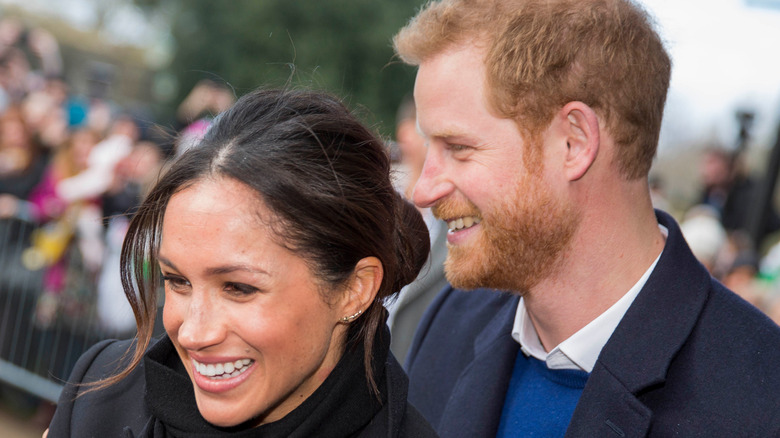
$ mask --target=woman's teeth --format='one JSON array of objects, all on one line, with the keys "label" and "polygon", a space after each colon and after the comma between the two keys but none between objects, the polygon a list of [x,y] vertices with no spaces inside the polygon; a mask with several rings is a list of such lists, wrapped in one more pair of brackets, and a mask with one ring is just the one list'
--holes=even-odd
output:
[{"label": "woman's teeth", "polygon": [[248,359],[241,359],[231,362],[212,364],[203,364],[193,359],[192,362],[193,362],[195,371],[204,376],[216,379],[222,379],[235,377],[246,371],[254,360]]},{"label": "woman's teeth", "polygon": [[465,217],[459,218],[448,222],[448,227],[450,231],[456,231],[467,228],[480,223],[481,219],[477,217],[471,216],[467,216]]}]

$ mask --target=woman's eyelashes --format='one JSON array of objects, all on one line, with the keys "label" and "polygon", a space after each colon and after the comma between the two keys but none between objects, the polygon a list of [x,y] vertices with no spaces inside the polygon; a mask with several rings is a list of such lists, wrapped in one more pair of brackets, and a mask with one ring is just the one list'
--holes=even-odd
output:
[{"label": "woman's eyelashes", "polygon": [[[222,285],[222,289],[231,295],[238,296],[248,296],[260,292],[259,288],[244,283],[228,281],[225,281]],[[187,279],[178,275],[162,272],[162,278],[169,289],[175,292],[183,292],[189,290],[192,286]]]},{"label": "woman's eyelashes", "polygon": [[183,291],[190,287],[189,282],[185,279],[181,277],[167,274],[163,274],[162,279],[171,290],[176,291]]},{"label": "woman's eyelashes", "polygon": [[224,289],[228,292],[234,295],[244,296],[245,295],[251,295],[261,291],[260,289],[246,284],[231,282],[226,282]]}]

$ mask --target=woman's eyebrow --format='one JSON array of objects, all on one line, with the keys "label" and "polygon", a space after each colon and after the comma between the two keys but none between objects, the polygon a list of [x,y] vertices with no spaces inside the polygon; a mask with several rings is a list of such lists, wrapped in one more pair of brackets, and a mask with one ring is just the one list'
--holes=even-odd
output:
[{"label": "woman's eyebrow", "polygon": [[241,271],[258,274],[271,275],[266,271],[256,267],[244,264],[233,264],[229,265],[225,265],[209,268],[205,271],[207,275],[216,275],[225,274],[237,271]]},{"label": "woman's eyebrow", "polygon": [[[208,275],[220,275],[238,271],[242,271],[257,274],[270,275],[266,270],[245,264],[231,264],[227,265],[216,266],[206,269],[205,274]],[[180,270],[169,260],[163,256],[158,255],[159,262],[168,267],[176,271]]]},{"label": "woman's eyebrow", "polygon": [[178,268],[169,260],[163,256],[158,254],[158,261],[166,266],[175,270],[178,271]]}]

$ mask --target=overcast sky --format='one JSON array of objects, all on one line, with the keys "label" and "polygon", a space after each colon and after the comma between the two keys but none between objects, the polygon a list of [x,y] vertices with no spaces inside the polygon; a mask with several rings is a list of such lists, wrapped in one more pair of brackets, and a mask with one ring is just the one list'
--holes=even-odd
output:
[{"label": "overcast sky", "polygon": [[649,12],[655,16],[673,59],[673,76],[664,123],[661,150],[678,141],[686,142],[704,136],[719,140],[729,147],[734,144],[737,135],[736,110],[742,108],[757,112],[754,133],[757,141],[773,143],[780,118],[780,8],[760,7],[748,7],[745,0],[642,0]]}]

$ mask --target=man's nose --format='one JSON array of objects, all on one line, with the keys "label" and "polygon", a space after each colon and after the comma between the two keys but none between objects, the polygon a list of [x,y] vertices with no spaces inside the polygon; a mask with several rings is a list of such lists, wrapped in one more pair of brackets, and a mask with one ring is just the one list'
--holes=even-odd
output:
[{"label": "man's nose", "polygon": [[441,152],[432,147],[429,147],[420,177],[416,183],[412,197],[413,201],[418,207],[423,208],[431,207],[441,199],[445,197],[453,191],[454,185],[448,174]]}]

